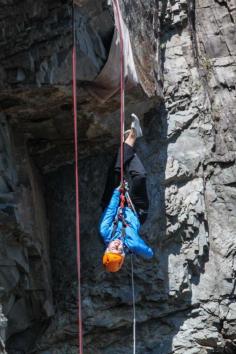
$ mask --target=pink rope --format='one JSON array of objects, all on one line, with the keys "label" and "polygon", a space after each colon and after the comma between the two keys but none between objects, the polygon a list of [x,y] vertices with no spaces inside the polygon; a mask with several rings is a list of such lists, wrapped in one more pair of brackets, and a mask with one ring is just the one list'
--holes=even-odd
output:
[{"label": "pink rope", "polygon": [[121,184],[123,183],[124,179],[124,121],[125,117],[124,108],[124,87],[125,83],[124,78],[124,44],[123,33],[121,23],[121,18],[119,2],[118,0],[113,0],[114,5],[116,9],[118,22],[117,20],[117,22],[120,42],[120,158],[121,174],[120,178],[121,180]]}]

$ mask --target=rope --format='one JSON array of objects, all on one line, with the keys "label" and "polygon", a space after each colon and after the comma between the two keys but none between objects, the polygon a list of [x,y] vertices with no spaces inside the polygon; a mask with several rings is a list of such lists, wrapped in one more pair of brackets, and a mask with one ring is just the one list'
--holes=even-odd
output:
[{"label": "rope", "polygon": [[83,342],[82,321],[81,298],[81,277],[80,254],[80,220],[79,197],[79,182],[78,159],[78,145],[77,110],[77,84],[76,77],[77,79],[76,70],[76,42],[75,19],[75,6],[73,0],[72,8],[73,12],[72,17],[73,15],[73,39],[72,62],[72,66],[73,96],[73,106],[74,128],[74,148],[75,170],[75,174],[76,208],[76,235],[77,257],[77,263],[78,285],[78,334],[79,354],[83,354]]},{"label": "rope", "polygon": [[[120,42],[120,158],[121,174],[120,178],[121,182],[121,185],[124,185],[124,134],[125,112],[125,84],[124,61],[124,41],[122,28],[121,21],[121,15],[119,3],[119,0],[113,0],[113,5],[116,10],[117,16],[117,21],[116,21],[118,29]],[[133,256],[131,253],[131,272],[132,290],[133,312],[133,354],[137,353],[136,352],[136,315],[135,302],[134,279]],[[130,202],[132,200],[129,198]]]},{"label": "rope", "polygon": [[132,293],[133,311],[133,354],[137,353],[136,352],[136,314],[135,297],[135,292],[134,275],[133,257],[133,254],[131,254],[131,275],[132,289]]},{"label": "rope", "polygon": [[121,184],[123,184],[124,178],[124,135],[125,107],[125,98],[124,96],[125,92],[125,88],[124,67],[124,43],[122,27],[121,22],[121,16],[119,2],[118,0],[113,0],[113,3],[116,10],[117,16],[117,23],[119,35],[120,43],[120,158],[121,174],[120,176]]}]

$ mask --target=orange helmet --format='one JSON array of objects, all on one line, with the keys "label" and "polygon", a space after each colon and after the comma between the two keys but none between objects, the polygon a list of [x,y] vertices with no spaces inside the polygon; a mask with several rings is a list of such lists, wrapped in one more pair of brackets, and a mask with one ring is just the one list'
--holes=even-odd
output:
[{"label": "orange helmet", "polygon": [[109,252],[105,252],[103,256],[103,264],[106,268],[107,271],[112,272],[116,272],[120,270],[123,264],[125,256],[123,255],[125,254],[118,254]]}]

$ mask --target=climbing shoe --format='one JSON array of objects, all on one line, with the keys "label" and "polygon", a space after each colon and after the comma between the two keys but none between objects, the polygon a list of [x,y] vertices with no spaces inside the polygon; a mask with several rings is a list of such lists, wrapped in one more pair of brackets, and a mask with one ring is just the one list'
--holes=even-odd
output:
[{"label": "climbing shoe", "polygon": [[137,135],[137,139],[138,138],[143,136],[142,130],[140,124],[139,118],[133,113],[132,112],[131,116],[133,120],[131,124],[131,129],[135,129]]}]

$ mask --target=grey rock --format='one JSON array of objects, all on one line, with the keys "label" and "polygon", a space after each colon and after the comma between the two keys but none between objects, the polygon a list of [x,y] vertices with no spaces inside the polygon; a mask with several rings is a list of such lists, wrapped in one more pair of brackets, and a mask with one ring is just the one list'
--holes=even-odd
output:
[{"label": "grey rock", "polygon": [[[137,150],[147,170],[150,207],[148,218],[141,231],[143,238],[154,248],[155,256],[150,262],[135,257],[135,289],[137,324],[137,354],[189,354],[234,353],[236,345],[235,262],[236,197],[235,88],[236,77],[235,54],[235,25],[236,1],[205,0],[121,1],[121,9],[131,37],[134,58],[140,85],[136,89],[126,92],[126,126],[130,125],[129,116],[133,111],[140,116],[145,136],[137,143]],[[72,11],[69,1],[25,1],[7,0],[0,3],[0,107],[0,304],[0,353],[77,354],[77,283],[74,209],[75,205],[72,107],[71,84]],[[97,227],[101,213],[100,204],[109,164],[119,143],[119,96],[114,96],[104,104],[97,103],[88,93],[85,81],[93,82],[107,60],[114,27],[112,8],[106,1],[88,0],[76,0],[77,66],[81,224],[82,305],[84,330],[84,349],[87,354],[132,353],[132,300],[129,256],[120,274],[105,274],[101,264],[103,246],[99,238]]]}]

